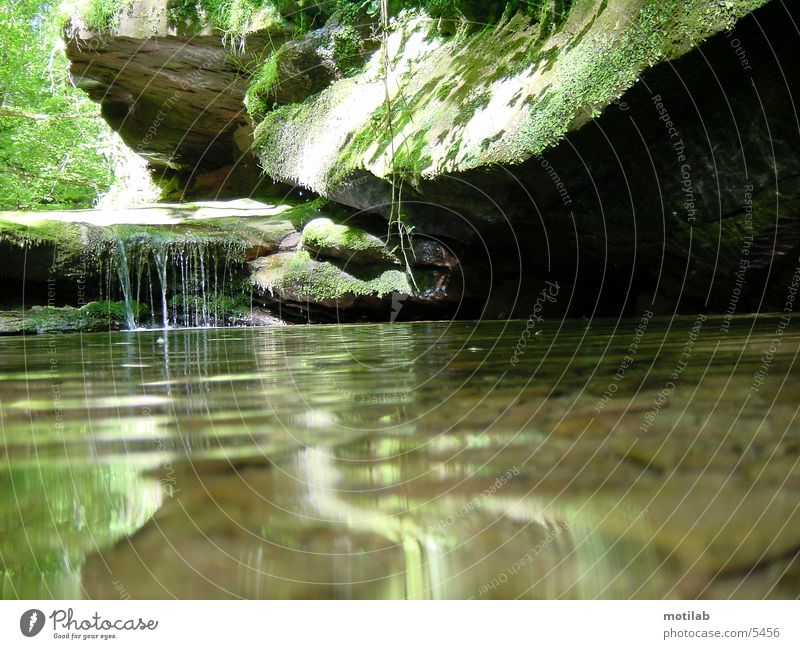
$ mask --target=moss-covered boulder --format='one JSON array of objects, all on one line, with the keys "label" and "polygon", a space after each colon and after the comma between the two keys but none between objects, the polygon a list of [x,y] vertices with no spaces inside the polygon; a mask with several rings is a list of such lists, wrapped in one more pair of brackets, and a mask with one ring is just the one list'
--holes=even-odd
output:
[{"label": "moss-covered boulder", "polygon": [[352,307],[359,297],[373,297],[381,299],[393,293],[409,295],[413,292],[411,281],[403,270],[362,269],[362,276],[358,277],[330,262],[317,261],[306,251],[300,250],[292,253],[281,253],[264,258],[253,276],[253,280],[256,285],[286,300],[299,303],[305,302],[324,307],[346,309]]},{"label": "moss-covered boulder", "polygon": [[[521,162],[557,143],[566,134],[587,123],[634,84],[642,72],[656,63],[682,56],[703,39],[730,26],[737,19],[764,4],[767,0],[738,0],[734,2],[625,0],[565,2],[555,15],[550,2],[533,3],[524,11],[515,3],[489,3],[504,5],[501,17],[493,24],[468,22],[453,36],[441,33],[423,1],[394,17],[386,38],[385,51],[376,53],[360,74],[340,82],[303,103],[273,113],[256,129],[257,150],[266,170],[275,178],[288,179],[323,193],[334,191],[338,184],[356,172],[365,171],[384,179],[431,177],[493,164]],[[465,17],[480,20],[473,3],[456,3]]]},{"label": "moss-covered boulder", "polygon": [[401,266],[401,259],[395,252],[397,248],[392,249],[381,239],[355,227],[347,225],[334,223],[330,218],[320,217],[306,224],[302,232],[300,242],[303,248],[324,257],[332,257],[350,264],[360,265],[366,263],[386,263]]},{"label": "moss-covered boulder", "polygon": [[[444,28],[426,5],[394,14],[384,46],[357,75],[339,81],[303,102],[274,109],[255,127],[256,149],[264,168],[273,177],[297,183],[360,210],[389,217],[399,211],[414,231],[465,245],[464,267],[485,255],[494,271],[492,283],[507,282],[514,297],[501,313],[529,314],[532,298],[524,283],[556,279],[571,290],[570,314],[634,312],[649,307],[671,311],[780,308],[779,300],[767,301],[777,276],[750,270],[743,290],[740,274],[751,238],[766,239],[779,223],[800,211],[800,186],[797,182],[799,142],[791,89],[800,83],[796,66],[788,65],[800,41],[788,26],[798,19],[798,8],[768,1],[609,1],[561,3],[558,17],[546,1],[526,12],[511,2],[481,25],[469,22],[463,7],[449,17],[458,28]],[[790,227],[780,228],[776,249],[798,258],[800,243]]]},{"label": "moss-covered boulder", "polygon": [[[37,306],[30,309],[0,312],[0,335],[70,333],[79,333],[118,330],[126,328],[126,306],[125,302],[98,301],[86,304],[81,307],[71,307]],[[130,306],[137,316],[145,314],[146,306],[134,301]]]},{"label": "moss-covered boulder", "polygon": [[320,261],[306,250],[300,249],[295,251],[278,253],[258,260],[253,265],[252,282],[263,295],[289,312],[295,311],[315,320],[385,319],[393,321],[398,318],[418,317],[422,314],[428,317],[439,317],[454,313],[462,297],[457,277],[442,269],[418,269],[408,270],[384,263],[352,264],[335,260]]}]

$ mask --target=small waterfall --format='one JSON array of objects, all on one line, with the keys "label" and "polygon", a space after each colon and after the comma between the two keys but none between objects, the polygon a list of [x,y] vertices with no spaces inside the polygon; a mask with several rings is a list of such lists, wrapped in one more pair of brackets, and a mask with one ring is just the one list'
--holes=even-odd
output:
[{"label": "small waterfall", "polygon": [[127,257],[125,244],[122,239],[118,239],[116,245],[116,265],[118,277],[123,295],[125,306],[126,325],[128,329],[136,329],[136,322],[133,307],[130,274],[130,270]]},{"label": "small waterfall", "polygon": [[211,327],[223,322],[227,312],[220,305],[228,269],[219,265],[230,257],[230,253],[220,252],[227,243],[210,239],[181,235],[166,237],[161,233],[154,234],[124,231],[117,232],[112,247],[101,263],[101,299],[112,300],[124,299],[126,328],[162,328]]},{"label": "small waterfall", "polygon": [[161,293],[162,324],[164,329],[169,328],[169,320],[167,296],[167,274],[168,252],[166,247],[157,249],[154,253],[154,261],[159,278]]}]

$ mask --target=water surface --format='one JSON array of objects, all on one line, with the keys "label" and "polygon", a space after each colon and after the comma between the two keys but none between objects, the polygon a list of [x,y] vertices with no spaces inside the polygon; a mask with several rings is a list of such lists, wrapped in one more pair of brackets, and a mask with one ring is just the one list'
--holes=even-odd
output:
[{"label": "water surface", "polygon": [[724,320],[695,318],[549,323],[531,327],[524,321],[151,331],[0,339],[0,562],[3,597],[181,597],[459,598],[796,597],[800,594],[800,512],[798,336],[779,316]]}]

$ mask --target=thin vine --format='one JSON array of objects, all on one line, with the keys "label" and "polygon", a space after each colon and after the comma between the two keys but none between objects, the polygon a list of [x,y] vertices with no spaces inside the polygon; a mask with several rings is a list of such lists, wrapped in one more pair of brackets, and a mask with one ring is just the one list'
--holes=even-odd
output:
[{"label": "thin vine", "polygon": [[414,256],[411,238],[413,231],[413,226],[409,226],[403,222],[401,207],[402,203],[403,179],[402,175],[398,176],[394,166],[395,154],[395,135],[394,130],[393,107],[389,85],[391,66],[388,43],[390,17],[388,4],[389,0],[381,0],[380,6],[381,52],[383,70],[384,94],[384,108],[389,136],[389,160],[391,195],[387,237],[391,237],[392,227],[396,227],[399,239],[399,248],[405,264],[407,274],[414,288],[418,289],[413,273],[409,256],[409,252]]}]

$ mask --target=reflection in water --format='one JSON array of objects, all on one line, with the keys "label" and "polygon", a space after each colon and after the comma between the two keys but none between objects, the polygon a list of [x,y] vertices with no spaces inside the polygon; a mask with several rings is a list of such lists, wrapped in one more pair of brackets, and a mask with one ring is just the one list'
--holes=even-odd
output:
[{"label": "reflection in water", "polygon": [[511,363],[524,323],[431,323],[266,329],[213,329],[0,339],[0,368],[4,471],[0,479],[0,553],[4,597],[296,597],[381,598],[796,597],[800,591],[800,533],[797,411],[800,397],[795,361],[800,337],[789,331],[763,372],[777,319],[736,320],[726,333],[715,319],[651,322],[633,356],[629,353],[638,323],[566,323],[543,328]]},{"label": "reflection in water", "polygon": [[64,466],[28,467],[6,471],[0,478],[0,529],[2,533],[0,548],[3,573],[2,594],[4,598],[22,598],[29,599],[81,597],[80,569],[86,555],[111,544],[142,526],[159,507],[162,501],[161,491],[156,481],[138,476],[138,472],[123,465],[75,466],[65,462]]}]

